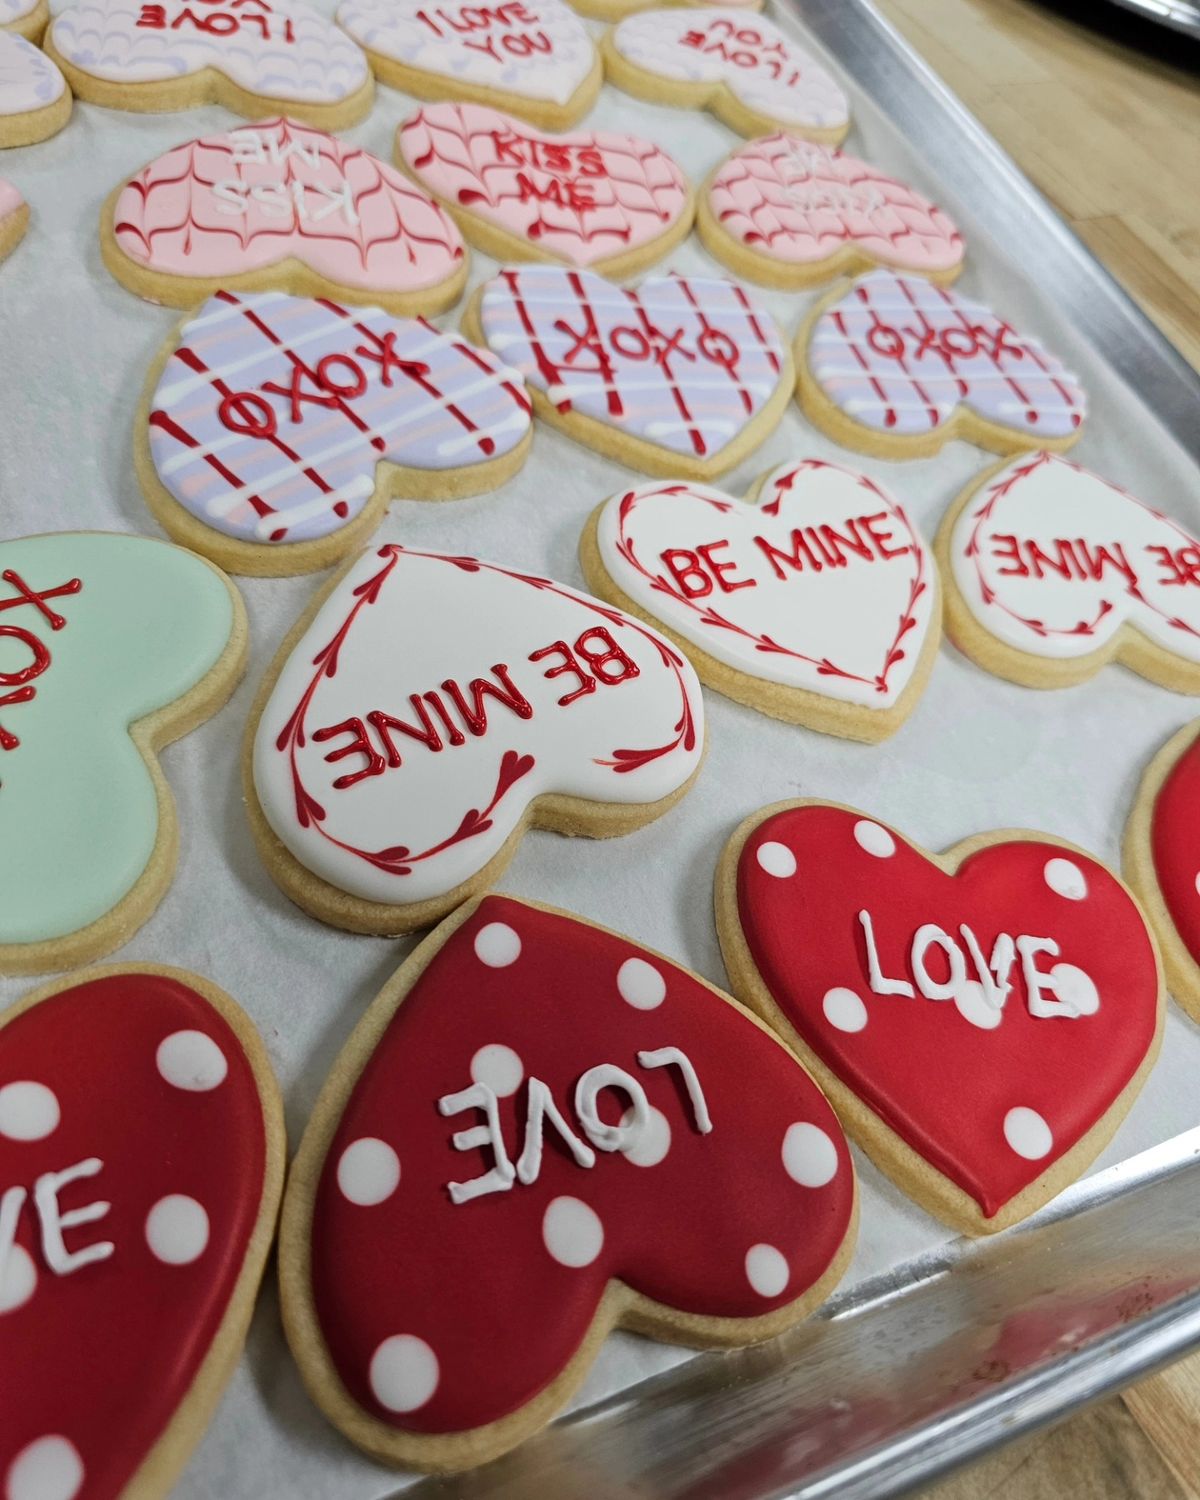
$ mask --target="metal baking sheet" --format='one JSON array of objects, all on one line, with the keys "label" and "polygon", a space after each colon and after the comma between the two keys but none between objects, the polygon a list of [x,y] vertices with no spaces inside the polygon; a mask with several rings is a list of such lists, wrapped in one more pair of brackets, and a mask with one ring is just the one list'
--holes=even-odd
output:
[{"label": "metal baking sheet", "polygon": [[[1195,1229],[1200,1172],[1192,1167],[1200,1032],[1172,1006],[1161,1061],[1094,1173],[1028,1225],[981,1246],[963,1246],[856,1154],[863,1194],[860,1248],[827,1313],[780,1341],[744,1354],[697,1356],[620,1333],[609,1340],[571,1413],[508,1458],[468,1479],[440,1482],[396,1475],[354,1451],[308,1403],[281,1336],[274,1286],[265,1287],[245,1357],[178,1490],[184,1500],[233,1497],[374,1500],[390,1494],[752,1500],[778,1495],[887,1494],[1090,1397],[1200,1339],[1200,1257]],[[709,693],[710,755],[697,787],[673,813],[636,836],[597,843],[530,834],[499,888],[567,906],[674,955],[717,983],[725,982],[711,914],[711,873],[725,838],[747,812],[784,796],[815,795],[862,805],[936,849],[987,827],[1023,825],[1060,834],[1115,862],[1128,805],[1144,762],[1200,706],[1113,668],[1076,690],[1036,694],[990,677],[945,645],[913,718],[884,746],[857,746],[778,723]],[[846,147],[921,186],[955,214],[970,256],[961,285],[1045,340],[1084,375],[1095,415],[1077,451],[1081,461],[1199,526],[1200,383],[972,120],[862,0],[774,0],[769,12],[827,61],[849,87],[856,121]],[[233,122],[218,108],[140,117],[79,105],[68,129],[49,143],[0,155],[0,167],[34,207],[29,239],[0,271],[0,524],[4,536],[71,527],[156,532],[132,473],[130,431],[144,372],[177,318],[126,293],[102,269],[95,226],[109,188],[166,148]],[[338,934],[302,916],[277,890],[254,854],[240,802],[237,750],[255,683],[320,578],[242,581],[254,639],[248,679],[222,714],[163,756],[181,813],[179,875],[155,917],[117,957],[175,963],[205,973],[238,997],[261,1028],[284,1087],[292,1145],[355,1019],[412,945]],[[581,584],[575,548],[586,515],[630,473],[541,426],[528,467],[496,494],[441,506],[396,502],[380,535],[417,546],[472,553]],[[724,483],[736,492],[782,461],[810,454],[856,464],[902,496],[929,538],[958,488],[990,460],[959,442],[934,459],[901,465],[854,457],[811,430],[794,406],[773,436]],[[606,86],[589,121],[660,140],[698,183],[739,141],[714,119],[639,103]],[[383,88],[371,116],[346,136],[383,157],[414,102]],[[812,297],[752,290],[791,334]],[[661,269],[719,272],[693,237]],[[493,273],[493,262],[474,256],[472,285]],[[5,981],[0,1001],[15,999],[28,985]]]}]

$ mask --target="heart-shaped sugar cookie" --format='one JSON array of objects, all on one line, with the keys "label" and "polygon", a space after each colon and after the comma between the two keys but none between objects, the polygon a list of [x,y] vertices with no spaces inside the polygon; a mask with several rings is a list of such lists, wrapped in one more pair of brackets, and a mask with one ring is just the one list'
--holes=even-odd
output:
[{"label": "heart-shaped sugar cookie", "polygon": [[675,483],[649,484],[615,494],[593,512],[580,547],[585,575],[594,591],[663,628],[687,651],[703,682],[776,716],[854,738],[876,740],[895,730],[914,705],[930,670],[939,638],[940,603],[932,557],[901,505],[865,475],[812,458],[785,465],[762,479],[747,502],[706,487]]},{"label": "heart-shaped sugar cookie", "polygon": [[1158,1054],[1165,999],[1156,951],[1137,901],[1107,867],[1075,847],[1018,830],[981,835],[935,857],[854,809],[813,801],[779,804],[747,818],[724,851],[717,879],[718,928],[733,989],[799,1049],[851,1132],[909,1194],[954,1226],[976,1234],[1001,1229],[1032,1212],[1081,1173],[1110,1139]]},{"label": "heart-shaped sugar cookie", "polygon": [[43,52],[17,32],[0,29],[0,149],[24,146],[37,143],[58,133],[68,122],[72,108],[72,97],[61,71]]},{"label": "heart-shaped sugar cookie", "polygon": [[529,823],[602,836],[636,829],[666,810],[690,785],[703,751],[703,709],[696,674],[670,643],[631,617],[561,584],[474,559],[419,552],[388,544],[368,550],[334,580],[286,641],[251,713],[246,797],[260,850],[285,892],[315,916],[352,930],[393,933],[428,924],[495,879]]},{"label": "heart-shaped sugar cookie", "polygon": [[35,43],[40,40],[49,19],[49,10],[47,0],[0,0],[0,31],[8,31]]},{"label": "heart-shaped sugar cookie", "polygon": [[469,240],[502,262],[514,259],[562,261],[575,266],[590,266],[614,278],[632,274],[667,253],[688,234],[695,208],[684,172],[662,148],[638,137],[603,131],[548,134],[484,105],[442,103],[427,105],[398,129],[396,145],[397,160],[450,211]]},{"label": "heart-shaped sugar cookie", "polygon": [[470,1467],[514,1446],[555,1414],[581,1382],[606,1331],[619,1323],[694,1346],[747,1344],[781,1331],[827,1294],[847,1262],[854,1233],[855,1188],[850,1156],[833,1112],[800,1065],[764,1026],[696,975],[621,936],[550,908],[490,895],[438,929],[383,990],[351,1039],[322,1095],[289,1180],[280,1255],[285,1326],[310,1391],[332,1420],[379,1459],[441,1470]]},{"label": "heart-shaped sugar cookie", "polygon": [[8,1500],[98,1500],[135,1495],[153,1500],[169,1491],[204,1428],[239,1355],[274,1232],[285,1158],[281,1104],[262,1044],[239,1008],[213,985],[183,971],[136,967],[93,969],[28,997],[0,1018],[0,1382],[5,1394],[0,1436],[0,1493]]},{"label": "heart-shaped sugar cookie", "polygon": [[17,247],[24,235],[29,223],[29,208],[15,187],[4,179],[0,178],[0,263]]}]

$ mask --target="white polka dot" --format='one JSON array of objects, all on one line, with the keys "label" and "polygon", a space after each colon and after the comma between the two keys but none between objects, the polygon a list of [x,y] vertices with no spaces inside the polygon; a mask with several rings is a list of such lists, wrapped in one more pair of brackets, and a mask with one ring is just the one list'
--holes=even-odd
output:
[{"label": "white polka dot", "polygon": [[1082,870],[1071,860],[1061,857],[1053,857],[1044,866],[1044,878],[1048,887],[1057,894],[1067,899],[1077,901],[1084,899],[1088,891],[1086,879]]},{"label": "white polka dot", "polygon": [[746,1275],[753,1290],[765,1298],[775,1298],[783,1292],[788,1283],[790,1272],[786,1257],[775,1247],[761,1242],[751,1247],[745,1258]]},{"label": "white polka dot", "polygon": [[43,1084],[30,1081],[17,1081],[0,1088],[0,1134],[12,1140],[27,1142],[41,1140],[52,1134],[59,1124],[61,1116],[58,1102],[53,1092]]},{"label": "white polka dot", "polygon": [[850,1033],[859,1032],[866,1027],[868,1019],[866,1006],[858,994],[849,988],[835,987],[826,992],[823,1001],[823,1011],[828,1022],[838,1030]]},{"label": "white polka dot", "polygon": [[544,1215],[542,1231],[545,1245],[553,1259],[565,1267],[580,1268],[591,1264],[600,1253],[604,1240],[603,1226],[595,1212],[579,1199],[567,1196],[561,1196],[551,1201]]},{"label": "white polka dot", "polygon": [[194,1199],[185,1195],[174,1194],[163,1198],[152,1208],[146,1220],[145,1235],[150,1250],[159,1261],[169,1265],[178,1266],[191,1264],[205,1252],[209,1238],[209,1221],[205,1209]]},{"label": "white polka dot", "polygon": [[371,1360],[369,1378],[373,1393],[382,1406],[393,1412],[404,1413],[415,1411],[427,1403],[437,1388],[440,1373],[437,1357],[427,1341],[413,1335],[403,1334],[387,1338],[380,1344]]},{"label": "white polka dot", "polygon": [[999,1026],[1003,1018],[1003,1010],[991,1003],[981,981],[964,979],[952,997],[959,1012],[967,1021],[981,1029],[992,1030]]},{"label": "white polka dot", "polygon": [[1050,980],[1057,998],[1071,1007],[1077,1015],[1092,1015],[1100,1009],[1100,996],[1094,981],[1082,968],[1065,962],[1054,964],[1049,973]]},{"label": "white polka dot", "polygon": [[827,1133],[810,1122],[793,1123],[786,1131],[782,1147],[783,1164],[788,1175],[800,1185],[817,1188],[828,1184],[836,1174],[838,1167],[837,1149]]},{"label": "white polka dot", "polygon": [[[641,1133],[621,1152],[627,1160],[640,1167],[655,1166],[667,1157],[671,1142],[671,1130],[666,1116],[656,1108],[650,1105],[647,1119]],[[634,1123],[635,1113],[632,1107],[625,1111],[620,1122],[622,1128],[628,1129]]]},{"label": "white polka dot", "polygon": [[477,932],[474,944],[475,953],[481,962],[490,967],[499,968],[510,966],[519,957],[521,950],[521,939],[512,927],[504,923],[494,922],[486,925]]},{"label": "white polka dot", "polygon": [[5,1500],[73,1500],[79,1493],[84,1480],[84,1469],[78,1451],[64,1436],[44,1436],[27,1445],[17,1456],[9,1468],[6,1480]]},{"label": "white polka dot", "polygon": [[14,1311],[28,1302],[37,1287],[37,1272],[33,1259],[22,1246],[13,1244],[3,1264],[3,1273],[0,1277],[0,1314]]},{"label": "white polka dot", "polygon": [[885,858],[894,855],[896,847],[894,839],[889,831],[874,821],[863,819],[855,823],[853,831],[855,839],[862,849],[876,857]]},{"label": "white polka dot", "polygon": [[1006,1140],[1013,1151],[1025,1159],[1038,1160],[1046,1156],[1053,1148],[1053,1136],[1043,1116],[1033,1110],[1024,1106],[1011,1109],[1006,1114],[1003,1127]]},{"label": "white polka dot", "polygon": [[401,1170],[398,1155],[390,1145],[378,1138],[365,1137],[352,1142],[342,1153],[337,1170],[338,1185],[346,1199],[359,1206],[375,1206],[387,1200],[394,1192],[400,1180]]},{"label": "white polka dot", "polygon": [[630,958],[623,963],[618,971],[617,984],[620,995],[628,1003],[638,1009],[647,1010],[657,1008],[664,1000],[666,993],[666,982],[658,970],[642,958]]},{"label": "white polka dot", "polygon": [[497,1097],[509,1097],[518,1090],[524,1077],[524,1069],[521,1059],[513,1049],[503,1044],[487,1044],[474,1054],[470,1064],[470,1076],[475,1083],[487,1085]]},{"label": "white polka dot", "polygon": [[786,845],[776,841],[766,841],[759,845],[756,854],[757,862],[766,873],[776,878],[788,878],[796,873],[797,863],[794,854]]},{"label": "white polka dot", "polygon": [[172,1086],[190,1092],[208,1092],[224,1082],[228,1072],[227,1059],[218,1044],[206,1034],[196,1030],[181,1030],[166,1037],[157,1050],[156,1061],[159,1074]]}]

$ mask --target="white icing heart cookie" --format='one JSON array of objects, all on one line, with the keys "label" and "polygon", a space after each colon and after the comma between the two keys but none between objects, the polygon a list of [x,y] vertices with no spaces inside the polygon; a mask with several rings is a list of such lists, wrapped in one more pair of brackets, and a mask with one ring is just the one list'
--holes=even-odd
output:
[{"label": "white icing heart cookie", "polygon": [[948,283],[962,270],[962,238],[950,217],[911,188],[858,158],[782,133],[748,142],[717,168],[699,195],[698,230],[707,249],[738,273],[768,285],[796,289],[836,275],[886,265]]},{"label": "white icing heart cookie", "polygon": [[492,355],[420,319],[396,319],[382,311],[272,293],[218,293],[183,325],[151,372],[136,426],[135,461],[148,505],[171,536],[233,571],[277,576],[317,569],[341,558],[370,534],[392,498],[447,499],[492,491],[520,469],[531,444],[532,409],[521,379]]},{"label": "white icing heart cookie", "polygon": [[29,208],[14,186],[0,177],[0,262],[7,258],[20,243],[27,231],[29,220]]},{"label": "white icing heart cookie", "polygon": [[973,481],[951,507],[938,533],[937,548],[947,586],[947,629],[956,644],[987,669],[1012,680],[1035,687],[1065,686],[1087,679],[1113,659],[1176,691],[1200,694],[1200,541],[1179,523],[1100,476],[1050,452],[1038,452],[995,466]]},{"label": "white icing heart cookie", "polygon": [[867,476],[823,461],[802,459],[763,477],[746,502],[701,486],[678,483],[649,484],[616,494],[593,512],[580,545],[584,573],[592,590],[664,630],[686,651],[704,683],[776,717],[854,739],[877,741],[897,729],[918,699],[931,670],[940,634],[940,604],[933,558],[901,505]]},{"label": "white icing heart cookie", "polygon": [[40,41],[49,19],[48,0],[0,0],[0,31],[8,31],[35,43]]},{"label": "white icing heart cookie", "polygon": [[634,136],[578,130],[567,134],[549,134],[483,105],[442,103],[425,106],[397,130],[396,160],[451,212],[468,240],[498,260],[545,260],[590,267],[614,278],[632,274],[666,254],[689,233],[695,206],[686,177],[673,159],[657,145]]},{"label": "white icing heart cookie", "polygon": [[326,588],[290,634],[259,692],[248,729],[245,786],[253,831],[266,864],[287,895],[316,917],[351,930],[393,935],[432,922],[496,880],[529,825],[600,837],[630,831],[661,815],[683,795],[698,769],[704,746],[704,711],[696,674],[670,643],[639,622],[575,589],[489,563],[386,545],[369,548]]},{"label": "white icing heart cookie", "polygon": [[294,121],[277,119],[190,141],[158,158],[111,194],[101,214],[101,249],[107,268],[122,284],[148,300],[189,308],[221,290],[273,289],[378,305],[400,316],[441,311],[458,299],[467,274],[467,255],[455,223],[405,175],[354,145]]},{"label": "white icing heart cookie", "polygon": [[849,106],[844,92],[828,71],[765,17],[747,14],[743,9],[706,7],[695,9],[676,7],[646,11],[630,16],[606,34],[602,44],[606,77],[623,90],[656,103],[686,108],[706,107],[741,134],[753,136],[781,129],[829,145],[840,142],[850,126]]},{"label": "white icing heart cookie", "polygon": [[366,116],[373,98],[373,80],[364,54],[348,37],[301,0],[134,0],[79,0],[54,18],[45,44],[80,98],[112,108],[139,111],[175,110],[214,102],[251,117],[282,108],[293,117],[333,130],[345,127]]},{"label": "white icing heart cookie", "polygon": [[72,96],[61,71],[41,50],[15,31],[0,30],[0,149],[31,145],[57,134],[68,122],[72,109]]},{"label": "white icing heart cookie", "polygon": [[337,13],[338,24],[365,49],[378,79],[417,98],[480,103],[516,113],[544,129],[558,130],[574,124],[593,106],[603,77],[599,56],[580,17],[562,0],[503,0],[493,5],[476,5],[464,0],[344,0]]},{"label": "white icing heart cookie", "polygon": [[669,276],[646,279],[636,290],[618,287],[593,273],[546,266],[508,268],[478,290],[464,317],[464,329],[520,372],[529,385],[538,415],[594,449],[652,475],[703,480],[732,468],[773,430],[789,400],[794,378],[790,357],[773,319],[735,283],[721,278]]}]

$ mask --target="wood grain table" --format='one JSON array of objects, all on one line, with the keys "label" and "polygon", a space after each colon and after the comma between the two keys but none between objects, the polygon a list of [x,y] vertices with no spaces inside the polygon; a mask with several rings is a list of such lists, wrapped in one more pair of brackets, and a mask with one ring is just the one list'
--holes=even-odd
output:
[{"label": "wood grain table", "polygon": [[[1028,0],[875,0],[880,9],[1000,142],[1099,259],[1106,264],[1193,365],[1200,370],[1200,79],[1200,48],[1130,20],[1104,0],[1040,5]],[[1200,1500],[1200,1359],[1200,1354],[1058,1427],[1019,1442],[934,1488],[932,1500]]]}]

